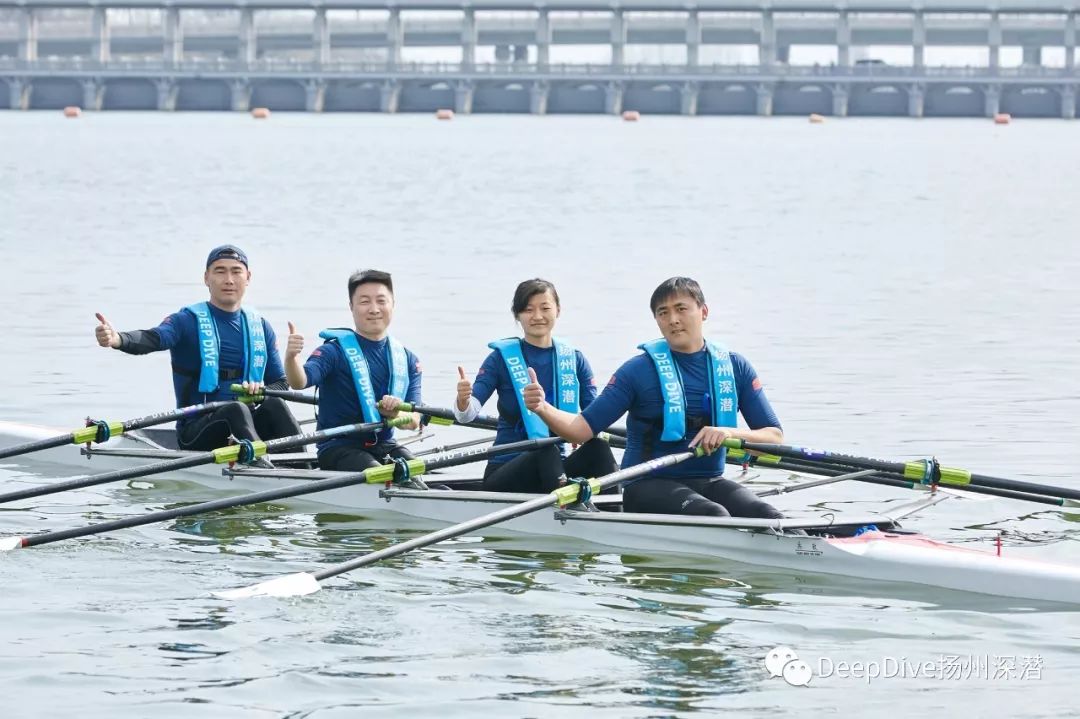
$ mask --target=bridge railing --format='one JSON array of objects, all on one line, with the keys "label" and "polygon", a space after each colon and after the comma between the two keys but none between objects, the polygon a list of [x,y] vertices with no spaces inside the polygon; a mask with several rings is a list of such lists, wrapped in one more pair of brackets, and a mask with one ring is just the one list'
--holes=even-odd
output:
[{"label": "bridge railing", "polygon": [[603,64],[464,63],[342,62],[320,63],[279,59],[245,62],[232,59],[189,59],[173,64],[155,58],[101,62],[86,58],[49,58],[30,61],[0,57],[0,72],[27,72],[38,74],[71,72],[136,73],[175,73],[276,74],[444,76],[474,75],[507,76],[617,76],[682,77],[689,76],[795,78],[845,79],[855,77],[908,78],[942,77],[1064,79],[1075,78],[1080,83],[1080,69],[1027,66],[1003,68],[938,66],[917,68],[905,66],[767,65]]}]

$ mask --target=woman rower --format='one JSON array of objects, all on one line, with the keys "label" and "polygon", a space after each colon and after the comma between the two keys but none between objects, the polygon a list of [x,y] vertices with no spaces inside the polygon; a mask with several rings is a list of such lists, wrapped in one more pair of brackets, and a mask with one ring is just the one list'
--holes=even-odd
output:
[{"label": "woman rower", "polygon": [[[552,334],[561,310],[558,293],[551,282],[541,279],[531,279],[518,284],[510,310],[523,331],[524,338],[513,337],[488,343],[492,351],[482,364],[475,383],[468,381],[463,367],[458,367],[459,379],[454,410],[459,423],[474,420],[493,392],[497,394],[499,420],[495,445],[550,436],[546,426],[535,414],[525,409],[521,389],[529,384],[528,369],[533,369],[541,384],[562,410],[577,414],[597,397],[592,368],[583,354]],[[534,451],[491,458],[484,472],[483,489],[488,491],[546,493],[555,489],[569,477],[597,477],[616,471],[617,466],[608,444],[599,438],[593,438],[565,457],[565,446],[550,445]]]}]

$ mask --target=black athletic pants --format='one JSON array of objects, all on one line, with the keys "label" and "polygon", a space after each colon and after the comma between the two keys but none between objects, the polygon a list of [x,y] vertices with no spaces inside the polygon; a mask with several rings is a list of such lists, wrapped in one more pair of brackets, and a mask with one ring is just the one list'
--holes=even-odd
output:
[{"label": "black athletic pants", "polygon": [[274,397],[263,400],[255,409],[244,403],[233,402],[220,409],[187,422],[178,433],[178,443],[182,449],[204,451],[224,446],[228,443],[230,437],[243,440],[268,440],[300,434],[302,430],[284,399]]},{"label": "black athletic pants", "polygon": [[721,517],[729,516],[752,518],[783,518],[782,513],[756,495],[749,489],[733,481],[721,477],[692,479],[645,478],[628,484],[623,491],[623,509],[627,512],[699,515]]},{"label": "black athletic pants", "polygon": [[396,444],[381,443],[368,447],[342,445],[329,448],[319,453],[318,459],[320,469],[330,471],[341,471],[358,472],[384,464],[386,459],[399,458],[408,460],[414,457],[407,449]]},{"label": "black athletic pants", "polygon": [[537,450],[522,453],[508,462],[487,465],[484,476],[483,489],[488,491],[532,493],[548,493],[557,488],[563,475],[570,477],[601,477],[617,470],[617,466],[608,444],[602,440],[595,438],[583,444],[563,460],[557,445],[549,445]]}]

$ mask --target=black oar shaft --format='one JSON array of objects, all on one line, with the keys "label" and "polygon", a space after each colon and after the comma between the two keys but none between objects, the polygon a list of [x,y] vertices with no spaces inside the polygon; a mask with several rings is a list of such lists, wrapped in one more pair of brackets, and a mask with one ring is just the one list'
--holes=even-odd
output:
[{"label": "black oar shaft", "polygon": [[[365,471],[283,487],[195,504],[76,528],[23,537],[18,546],[29,547],[80,537],[167,521],[176,518],[237,507],[268,502],[337,489],[359,484],[387,481],[393,479],[396,466],[383,465]],[[558,441],[557,438],[545,438],[508,444],[490,448],[471,448],[436,458],[428,462],[412,460],[418,471],[423,472],[435,469],[461,465],[496,455],[535,450]]]},{"label": "black oar shaft", "polygon": [[21,444],[5,448],[0,450],[0,459],[12,457],[57,447],[68,445],[74,443],[74,432],[66,434]]},{"label": "black oar shaft", "polygon": [[186,469],[212,463],[214,458],[212,453],[202,453],[178,459],[161,461],[124,470],[120,470],[63,481],[47,485],[28,488],[0,494],[0,504],[104,484],[142,477],[161,472]]},{"label": "black oar shaft", "polygon": [[[313,573],[314,578],[319,581],[417,549],[541,510],[558,502],[564,495],[558,490],[550,493],[429,534],[424,535]],[[642,476],[663,467],[671,466],[699,455],[699,452],[685,452],[665,456],[607,475],[600,480],[599,488],[604,489],[624,481]],[[578,487],[568,486],[561,489],[578,491]]]},{"label": "black oar shaft", "polygon": [[[730,447],[819,463],[835,464],[899,474],[909,479],[915,479],[914,475],[923,471],[923,462],[890,462],[876,459],[767,443],[749,443],[738,440],[729,440],[725,443]],[[1038,494],[1047,496],[1080,500],[1080,490],[971,473],[960,469],[942,467],[939,481],[942,485],[965,489],[973,486]]]},{"label": "black oar shaft", "polygon": [[[128,432],[210,412],[225,406],[230,402],[221,401],[189,406],[157,413],[121,422],[109,422],[112,436]],[[97,427],[91,426],[53,437],[0,449],[0,459],[21,455],[71,444],[96,441]]]},{"label": "black oar shaft", "polygon": [[[754,465],[786,471],[798,471],[830,477],[837,476],[859,468],[838,463],[816,462],[806,459],[800,460],[771,455],[767,460],[760,463],[750,462]],[[943,485],[971,493],[1056,506],[1064,506],[1066,502],[1061,498],[1033,493],[970,484],[972,485]],[[928,486],[905,478],[901,473],[877,471],[874,475],[855,479],[860,482],[900,488],[913,489],[920,486]],[[734,464],[744,464],[733,457],[729,451],[728,462]]]}]

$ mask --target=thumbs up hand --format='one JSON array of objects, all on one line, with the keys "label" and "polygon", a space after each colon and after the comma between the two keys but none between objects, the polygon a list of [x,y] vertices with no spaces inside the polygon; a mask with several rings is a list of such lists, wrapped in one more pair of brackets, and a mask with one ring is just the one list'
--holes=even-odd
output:
[{"label": "thumbs up hand", "polygon": [[536,413],[545,403],[545,393],[542,387],[539,383],[534,369],[529,366],[528,373],[530,383],[523,388],[523,395],[526,408]]},{"label": "thumbs up hand", "polygon": [[456,402],[458,410],[463,412],[468,408],[472,393],[472,383],[467,377],[463,367],[457,366],[459,377],[457,384],[457,395]]},{"label": "thumbs up hand", "polygon": [[121,342],[119,334],[101,313],[95,313],[95,316],[99,323],[95,329],[95,336],[98,343],[101,347],[119,348]]},{"label": "thumbs up hand", "polygon": [[304,336],[296,331],[295,325],[291,322],[288,322],[288,326],[289,334],[287,340],[285,354],[284,356],[286,360],[292,359],[298,357],[304,348]]}]

